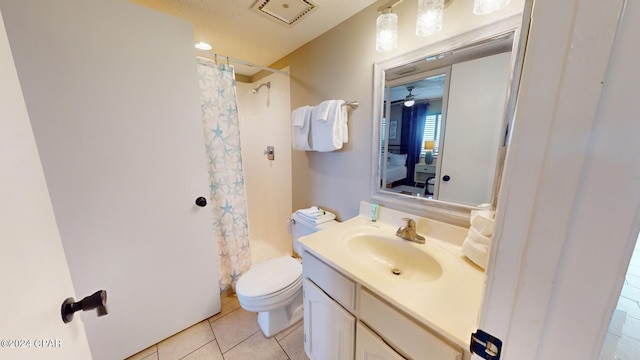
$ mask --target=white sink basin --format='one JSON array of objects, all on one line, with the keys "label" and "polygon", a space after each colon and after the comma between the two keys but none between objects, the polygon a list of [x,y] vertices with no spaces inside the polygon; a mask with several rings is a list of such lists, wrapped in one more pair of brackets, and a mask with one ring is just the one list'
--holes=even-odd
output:
[{"label": "white sink basin", "polygon": [[415,247],[417,245],[398,238],[393,238],[368,234],[359,234],[347,239],[347,247],[350,257],[364,266],[387,276],[399,279],[426,282],[433,281],[439,279],[442,275],[442,266],[435,258]]}]

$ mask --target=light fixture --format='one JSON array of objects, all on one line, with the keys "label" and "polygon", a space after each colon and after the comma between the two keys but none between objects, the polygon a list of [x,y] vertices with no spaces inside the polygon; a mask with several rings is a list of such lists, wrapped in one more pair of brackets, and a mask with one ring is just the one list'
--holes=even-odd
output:
[{"label": "light fixture", "polygon": [[442,30],[444,7],[444,0],[418,0],[418,6],[416,26],[416,36],[426,36],[436,34]]},{"label": "light fixture", "polygon": [[[389,0],[378,8],[379,15],[376,21],[376,50],[381,52],[391,50],[397,48],[398,34],[398,16],[392,12],[392,8],[404,0]],[[454,0],[418,0],[418,4],[416,26],[416,36],[426,36],[435,34],[442,31],[444,10]],[[510,4],[511,0],[474,0],[474,7],[473,12],[477,15],[485,15],[499,10]]]},{"label": "light fixture", "polygon": [[501,9],[507,6],[512,0],[474,0],[474,8],[473,12],[477,15],[483,15],[491,13]]},{"label": "light fixture", "polygon": [[435,145],[435,141],[426,141],[424,142],[425,156],[425,164],[431,164],[433,161],[433,150]]},{"label": "light fixture", "polygon": [[415,103],[414,97],[412,94],[412,90],[415,88],[412,86],[408,86],[407,89],[409,92],[409,94],[405,97],[404,106],[406,107],[410,107],[414,105]]},{"label": "light fixture", "polygon": [[391,12],[391,5],[387,8],[383,9],[383,13],[379,15],[376,21],[376,50],[380,52],[389,51],[397,47],[398,21],[398,15]]},{"label": "light fixture", "polygon": [[195,48],[200,50],[207,51],[211,50],[212,48],[213,47],[209,44],[205,42],[201,41],[195,43]]}]

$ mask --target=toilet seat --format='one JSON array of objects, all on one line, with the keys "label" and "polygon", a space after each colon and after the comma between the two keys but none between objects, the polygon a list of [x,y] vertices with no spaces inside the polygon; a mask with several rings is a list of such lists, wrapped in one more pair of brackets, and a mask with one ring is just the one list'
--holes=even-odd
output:
[{"label": "toilet seat", "polygon": [[302,284],[302,268],[301,264],[290,256],[284,256],[264,261],[255,265],[238,280],[236,287],[236,292],[239,301],[246,310],[259,312],[268,310],[285,304],[301,290]]},{"label": "toilet seat", "polygon": [[286,289],[267,295],[260,297],[245,297],[238,293],[237,294],[239,302],[244,309],[248,311],[258,312],[269,311],[288,305],[298,294],[302,292],[302,278],[301,278]]}]

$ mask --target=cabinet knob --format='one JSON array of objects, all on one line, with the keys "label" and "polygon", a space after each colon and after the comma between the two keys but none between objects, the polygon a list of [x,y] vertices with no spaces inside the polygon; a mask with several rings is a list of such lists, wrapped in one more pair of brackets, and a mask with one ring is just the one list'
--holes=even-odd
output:
[{"label": "cabinet knob", "polygon": [[442,178],[442,180],[446,182],[450,180],[452,178],[448,175],[444,175]]}]

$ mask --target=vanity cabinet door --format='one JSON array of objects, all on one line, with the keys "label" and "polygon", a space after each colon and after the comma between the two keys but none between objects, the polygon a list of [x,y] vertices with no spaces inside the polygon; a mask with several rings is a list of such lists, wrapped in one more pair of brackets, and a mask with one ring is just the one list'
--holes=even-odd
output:
[{"label": "vanity cabinet door", "polygon": [[303,283],[304,293],[304,346],[307,356],[312,360],[351,360],[354,356],[355,318],[348,312],[329,297],[318,287],[309,280],[305,278]]},{"label": "vanity cabinet door", "polygon": [[356,326],[356,353],[355,360],[405,360],[405,358],[400,355],[388,345],[373,332],[359,322]]}]

